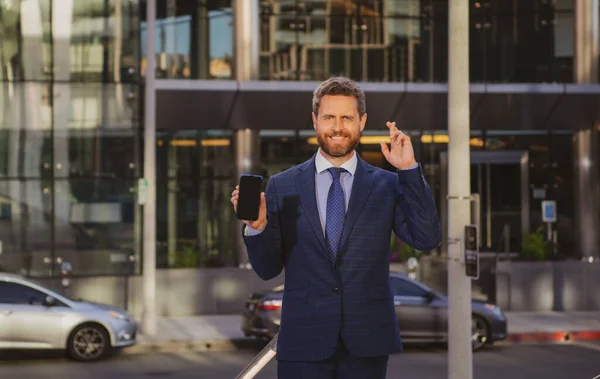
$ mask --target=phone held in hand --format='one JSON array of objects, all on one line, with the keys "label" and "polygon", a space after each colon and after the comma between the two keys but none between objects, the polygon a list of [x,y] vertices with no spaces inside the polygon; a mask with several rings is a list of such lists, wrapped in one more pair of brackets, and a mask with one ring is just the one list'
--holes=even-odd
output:
[{"label": "phone held in hand", "polygon": [[239,193],[236,216],[240,220],[256,221],[259,215],[261,191],[263,177],[259,175],[245,174],[240,176],[239,189]]}]

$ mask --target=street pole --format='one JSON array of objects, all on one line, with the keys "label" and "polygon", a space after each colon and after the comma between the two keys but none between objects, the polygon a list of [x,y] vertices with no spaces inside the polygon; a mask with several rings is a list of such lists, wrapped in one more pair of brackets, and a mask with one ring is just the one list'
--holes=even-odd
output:
[{"label": "street pole", "polygon": [[155,102],[155,34],[156,0],[146,0],[146,63],[144,131],[144,176],[147,181],[147,196],[143,211],[143,293],[142,330],[145,335],[152,336],[156,334],[156,224],[156,183]]},{"label": "street pole", "polygon": [[449,217],[448,230],[448,277],[449,297],[448,342],[449,379],[472,379],[471,308],[471,279],[466,276],[463,255],[465,225],[471,224],[470,213],[470,152],[469,148],[470,126],[469,52],[469,0],[450,0],[449,4],[448,57],[448,129],[449,133],[448,156],[448,213]]}]

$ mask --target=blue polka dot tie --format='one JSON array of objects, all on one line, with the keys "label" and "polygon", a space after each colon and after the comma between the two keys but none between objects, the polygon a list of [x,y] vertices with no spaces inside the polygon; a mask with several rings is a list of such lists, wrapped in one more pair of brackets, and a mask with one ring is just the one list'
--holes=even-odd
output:
[{"label": "blue polka dot tie", "polygon": [[347,170],[337,167],[331,167],[328,170],[332,177],[333,181],[330,187],[327,200],[326,217],[326,238],[329,249],[330,257],[333,263],[337,257],[340,242],[344,224],[345,216],[345,196],[340,181],[341,172]]}]

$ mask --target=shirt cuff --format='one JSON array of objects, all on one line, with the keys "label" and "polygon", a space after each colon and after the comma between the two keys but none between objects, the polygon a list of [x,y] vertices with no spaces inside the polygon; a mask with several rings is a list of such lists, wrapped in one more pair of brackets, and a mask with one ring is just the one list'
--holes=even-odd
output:
[{"label": "shirt cuff", "polygon": [[252,228],[247,225],[245,225],[244,230],[244,236],[252,236],[260,234],[265,229],[261,230],[256,230]]},{"label": "shirt cuff", "polygon": [[399,171],[403,171],[412,170],[419,167],[419,165],[417,162],[416,164],[408,168],[402,169]]}]

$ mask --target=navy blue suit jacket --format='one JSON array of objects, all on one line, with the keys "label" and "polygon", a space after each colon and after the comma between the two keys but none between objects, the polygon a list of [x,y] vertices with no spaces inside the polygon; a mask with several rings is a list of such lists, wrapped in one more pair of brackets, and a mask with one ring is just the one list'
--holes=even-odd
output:
[{"label": "navy blue suit jacket", "polygon": [[310,160],[271,177],[265,187],[268,223],[260,234],[244,237],[251,265],[260,278],[267,280],[276,277],[285,267],[285,281],[280,329],[277,350],[277,360],[309,361],[326,359],[333,355],[340,336],[352,355],[360,357],[386,355],[403,351],[389,281],[389,248],[392,229],[400,239],[416,249],[429,250],[437,247],[442,240],[438,214],[430,188],[423,176],[421,168],[393,173],[370,165],[359,157],[352,188],[337,262],[332,263],[329,258],[318,212],[315,190],[315,156]]}]

